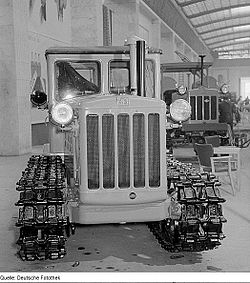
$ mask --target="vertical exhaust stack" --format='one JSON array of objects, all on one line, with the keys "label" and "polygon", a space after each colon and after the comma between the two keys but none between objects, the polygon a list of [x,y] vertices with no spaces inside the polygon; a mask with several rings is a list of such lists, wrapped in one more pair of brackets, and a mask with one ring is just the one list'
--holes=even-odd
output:
[{"label": "vertical exhaust stack", "polygon": [[131,38],[128,39],[130,40],[126,41],[130,48],[130,86],[131,94],[133,95],[137,95],[137,80],[136,63],[136,55],[137,57],[136,50],[136,41]]},{"label": "vertical exhaust stack", "polygon": [[139,40],[141,41],[136,41],[136,52],[137,58],[136,67],[137,73],[137,95],[140,96],[146,96],[145,91],[145,41]]},{"label": "vertical exhaust stack", "polygon": [[201,86],[203,86],[203,75],[204,63],[204,59],[205,55],[199,55],[199,56],[201,59]]}]

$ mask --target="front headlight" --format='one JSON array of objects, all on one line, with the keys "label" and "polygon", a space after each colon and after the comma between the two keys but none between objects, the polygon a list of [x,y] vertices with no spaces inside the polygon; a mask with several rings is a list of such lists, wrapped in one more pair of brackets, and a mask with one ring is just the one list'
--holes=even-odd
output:
[{"label": "front headlight", "polygon": [[51,110],[51,116],[54,122],[61,125],[66,125],[72,122],[73,118],[73,111],[72,107],[68,104],[64,102],[62,102],[53,106]]},{"label": "front headlight", "polygon": [[187,89],[187,88],[182,85],[180,86],[179,86],[177,90],[179,94],[180,95],[184,95],[186,93]]},{"label": "front headlight", "polygon": [[223,84],[221,87],[221,91],[223,94],[227,94],[229,91],[229,86],[227,84]]},{"label": "front headlight", "polygon": [[186,100],[182,99],[177,99],[177,100],[173,102],[170,106],[170,112],[171,116],[175,121],[180,122],[185,121],[189,119],[191,115],[191,107],[189,103]]}]

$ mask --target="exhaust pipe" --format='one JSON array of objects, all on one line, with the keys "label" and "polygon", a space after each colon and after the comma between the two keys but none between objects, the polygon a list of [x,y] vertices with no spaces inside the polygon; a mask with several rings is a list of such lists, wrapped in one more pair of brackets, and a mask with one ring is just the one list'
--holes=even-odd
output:
[{"label": "exhaust pipe", "polygon": [[204,62],[204,57],[207,55],[199,55],[199,56],[201,59],[201,86],[203,86],[203,76]]},{"label": "exhaust pipe", "polygon": [[131,38],[129,38],[128,42],[127,40],[127,45],[129,45],[130,49],[130,86],[131,94],[133,95],[137,95],[137,78],[136,61],[136,55],[137,57],[136,50],[136,42]]},{"label": "exhaust pipe", "polygon": [[140,96],[146,96],[145,91],[145,41],[143,41],[139,40],[141,41],[136,41],[136,55],[137,61],[136,65],[137,75],[137,95]]}]

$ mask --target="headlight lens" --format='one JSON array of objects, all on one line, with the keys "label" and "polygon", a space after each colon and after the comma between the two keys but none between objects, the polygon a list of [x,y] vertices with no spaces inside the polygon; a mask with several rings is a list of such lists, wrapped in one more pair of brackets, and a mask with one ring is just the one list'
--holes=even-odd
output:
[{"label": "headlight lens", "polygon": [[190,118],[191,114],[191,107],[189,103],[185,100],[183,99],[179,99],[175,101],[170,105],[170,113],[172,118],[176,121],[180,122],[185,121]]},{"label": "headlight lens", "polygon": [[184,95],[186,93],[186,89],[183,85],[178,87],[178,92],[180,95]]},{"label": "headlight lens", "polygon": [[227,84],[223,84],[221,87],[221,91],[224,95],[225,94],[229,92],[229,86]]},{"label": "headlight lens", "polygon": [[52,119],[58,124],[63,125],[69,124],[72,121],[73,117],[73,111],[72,107],[68,104],[64,102],[60,103],[59,103],[52,107],[51,112]]}]

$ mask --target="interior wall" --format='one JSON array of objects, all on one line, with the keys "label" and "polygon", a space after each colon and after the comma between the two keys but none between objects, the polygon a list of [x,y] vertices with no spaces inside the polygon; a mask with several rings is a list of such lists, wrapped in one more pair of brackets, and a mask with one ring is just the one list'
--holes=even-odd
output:
[{"label": "interior wall", "polygon": [[148,44],[148,45],[152,46],[152,23],[151,19],[146,16],[146,15],[141,12],[140,11],[139,20],[139,37],[143,38]]},{"label": "interior wall", "polygon": [[245,100],[247,97],[250,98],[250,77],[241,77],[240,80],[240,93],[242,100]]},{"label": "interior wall", "polygon": [[126,39],[131,36],[139,36],[139,16],[138,18],[139,10],[139,5],[137,0],[126,0],[128,1],[120,0],[104,0],[104,4],[110,9],[112,10],[113,18],[113,46],[123,46]]},{"label": "interior wall", "polygon": [[104,0],[67,0],[70,2],[71,10],[71,25],[68,26],[72,31],[72,46],[94,46],[103,45],[103,4]]},{"label": "interior wall", "polygon": [[[71,12],[70,1],[65,1],[63,5],[59,5],[61,1],[42,1],[29,0],[28,23],[28,36],[30,51],[30,74],[29,91],[28,95],[35,89],[39,89],[47,93],[47,69],[45,57],[45,52],[49,47],[60,46],[71,46]],[[42,111],[31,106],[32,141],[32,145],[36,145],[40,142],[43,145],[43,138],[38,139],[34,137],[41,137],[41,132],[47,135],[47,131],[43,123],[45,120],[47,115],[47,111]],[[37,124],[40,126],[33,126]],[[45,137],[46,141],[47,137]]]}]

